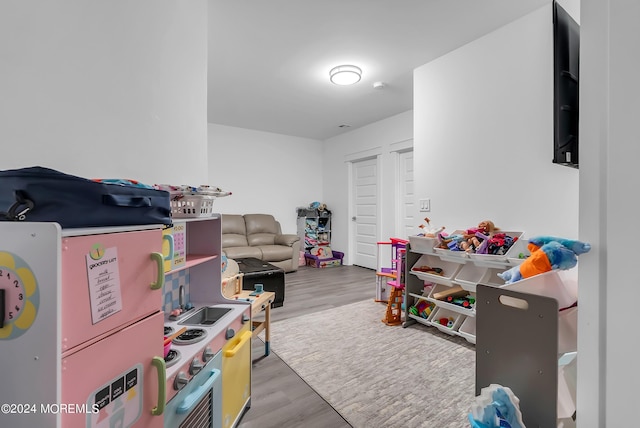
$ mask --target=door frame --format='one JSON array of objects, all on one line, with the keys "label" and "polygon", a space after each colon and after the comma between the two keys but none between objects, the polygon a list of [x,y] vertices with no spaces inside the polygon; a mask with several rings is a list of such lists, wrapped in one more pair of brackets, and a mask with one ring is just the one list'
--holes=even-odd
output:
[{"label": "door frame", "polygon": [[382,182],[381,165],[382,147],[379,146],[374,148],[345,155],[345,162],[347,163],[348,181],[348,226],[347,230],[348,236],[348,251],[345,258],[344,264],[349,265],[353,265],[354,258],[353,256],[355,248],[355,237],[354,222],[351,220],[354,215],[353,207],[354,203],[353,186],[354,185],[353,178],[354,163],[372,159],[376,159],[376,185],[377,189],[376,194],[376,238],[379,242],[382,231],[381,228],[381,191]]},{"label": "door frame", "polygon": [[[403,232],[401,222],[401,210],[399,200],[401,193],[402,186],[400,181],[401,161],[400,155],[407,152],[414,152],[414,140],[412,138],[393,143],[390,146],[390,152],[393,157],[394,175],[394,227],[393,231],[395,236],[400,237]],[[415,170],[415,157],[414,159],[414,172]],[[416,203],[414,194],[414,205]]]}]

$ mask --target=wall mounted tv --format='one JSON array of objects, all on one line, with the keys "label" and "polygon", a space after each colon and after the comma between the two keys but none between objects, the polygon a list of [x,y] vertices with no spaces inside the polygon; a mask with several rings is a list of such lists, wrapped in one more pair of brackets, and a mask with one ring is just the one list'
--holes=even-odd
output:
[{"label": "wall mounted tv", "polygon": [[579,26],[576,22],[555,0],[553,6],[554,73],[554,152],[553,163],[578,168],[579,162],[578,130],[579,106],[579,68],[580,46],[580,31]]}]

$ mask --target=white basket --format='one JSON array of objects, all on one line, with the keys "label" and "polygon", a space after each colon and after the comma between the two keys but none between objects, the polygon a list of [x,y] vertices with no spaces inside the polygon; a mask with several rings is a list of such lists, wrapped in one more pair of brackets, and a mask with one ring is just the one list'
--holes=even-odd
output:
[{"label": "white basket", "polygon": [[437,238],[432,238],[420,236],[409,236],[410,245],[413,252],[425,254],[426,253],[434,253],[434,247],[438,241]]},{"label": "white basket", "polygon": [[211,217],[213,214],[213,204],[216,197],[203,195],[182,195],[171,199],[171,214],[173,218],[190,218]]},{"label": "white basket", "polygon": [[467,317],[463,322],[460,327],[458,331],[459,335],[465,338],[469,343],[476,344],[476,317]]},{"label": "white basket", "polygon": [[472,263],[467,263],[462,267],[453,280],[453,282],[459,285],[464,289],[471,292],[476,292],[476,285],[481,282],[486,275],[489,268],[481,266],[478,266]]},{"label": "white basket", "polygon": [[[456,331],[457,331],[464,320],[465,316],[459,313],[441,307],[437,307],[431,314],[428,319],[428,323],[443,332],[450,335],[456,335]],[[440,317],[441,318],[453,319],[452,320],[451,326],[444,325],[439,322]]]},{"label": "white basket", "polygon": [[[433,282],[440,284],[452,285],[452,279],[456,274],[462,265],[458,263],[442,259],[435,255],[424,254],[420,258],[411,269],[411,273],[424,281]],[[422,271],[419,269],[424,266],[428,266],[432,268],[438,268],[442,269],[442,275],[439,275]]]},{"label": "white basket", "polygon": [[470,253],[469,256],[476,265],[488,267],[500,267],[506,265],[509,258],[517,258],[517,250],[519,253],[519,246],[515,246],[521,238],[524,232],[518,231],[499,231],[496,233],[503,233],[517,240],[503,255],[483,254]]},{"label": "white basket", "polygon": [[572,280],[569,274],[564,271],[553,270],[517,281],[513,283],[500,286],[500,288],[537,295],[555,298],[558,302],[559,309],[567,308],[571,306],[576,302],[578,297],[577,282]]}]

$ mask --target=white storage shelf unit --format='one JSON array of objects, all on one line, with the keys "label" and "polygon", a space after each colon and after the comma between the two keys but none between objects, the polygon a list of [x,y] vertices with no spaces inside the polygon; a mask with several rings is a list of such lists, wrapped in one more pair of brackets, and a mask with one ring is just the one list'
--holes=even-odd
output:
[{"label": "white storage shelf unit", "polygon": [[[475,296],[477,284],[482,284],[506,289],[556,298],[560,310],[558,321],[558,393],[558,421],[564,423],[564,427],[573,426],[571,416],[575,410],[575,391],[577,336],[577,307],[573,305],[577,299],[577,280],[571,271],[552,271],[508,285],[497,275],[520,263],[530,254],[527,248],[528,241],[520,237],[505,255],[497,256],[471,257],[467,254],[434,248],[435,242],[431,239],[411,237],[406,253],[405,312],[405,327],[415,322],[434,327],[447,334],[462,337],[472,344],[476,344],[476,310],[465,308],[434,298],[434,294],[458,286]],[[422,299],[435,305],[428,318],[414,315],[409,312],[410,307],[418,304]],[[421,266],[443,269],[442,275],[419,271]],[[444,325],[439,321],[443,318],[452,319],[452,323]]]},{"label": "white storage shelf unit", "polygon": [[[406,288],[407,298],[405,306],[405,318],[408,326],[410,320],[435,327],[448,334],[461,336],[471,343],[475,344],[475,309],[448,302],[444,299],[435,297],[434,294],[445,291],[449,288],[462,288],[468,296],[475,298],[476,285],[480,283],[501,287],[505,284],[498,274],[523,261],[523,256],[528,255],[526,239],[522,239],[523,233],[515,231],[505,231],[507,235],[518,239],[504,255],[469,254],[465,252],[436,248],[437,241],[433,238],[416,237],[410,236],[406,264],[408,272]],[[410,307],[417,305],[421,299],[432,303],[436,306],[428,318],[414,315],[409,312]],[[454,318],[454,324],[444,327],[439,321],[446,316]],[[438,274],[427,268],[442,269]],[[461,229],[450,234],[465,233]],[[431,285],[427,290],[424,285]]]}]

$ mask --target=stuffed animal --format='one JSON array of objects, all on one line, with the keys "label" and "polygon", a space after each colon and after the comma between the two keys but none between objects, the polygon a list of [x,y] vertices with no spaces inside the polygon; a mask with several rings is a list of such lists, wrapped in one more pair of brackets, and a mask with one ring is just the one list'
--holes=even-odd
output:
[{"label": "stuffed animal", "polygon": [[545,236],[530,238],[528,248],[531,254],[523,263],[497,275],[501,278],[508,284],[552,270],[567,270],[576,266],[577,262],[577,256],[588,252],[591,248],[590,244],[575,240]]}]

